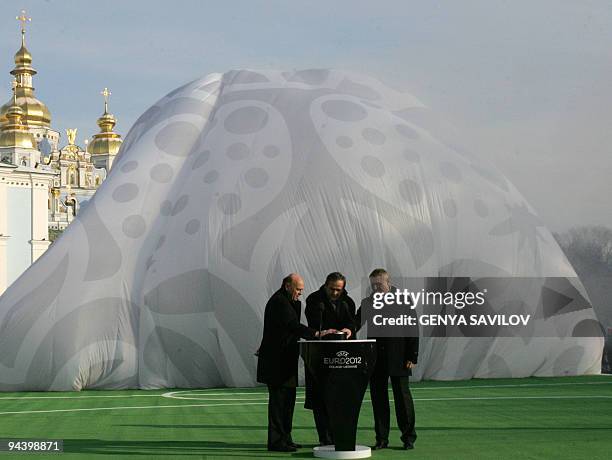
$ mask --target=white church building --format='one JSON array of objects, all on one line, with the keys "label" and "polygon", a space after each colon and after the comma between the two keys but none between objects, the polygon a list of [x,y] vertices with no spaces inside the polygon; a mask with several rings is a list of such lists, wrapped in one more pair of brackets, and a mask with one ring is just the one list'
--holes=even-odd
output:
[{"label": "white church building", "polygon": [[37,72],[32,66],[32,56],[26,47],[25,34],[25,24],[30,20],[23,10],[17,19],[21,21],[21,45],[14,58],[15,67],[11,70],[13,91],[11,99],[0,108],[0,295],[37,259],[44,253],[51,243],[50,228],[54,233],[61,232],[73,220],[80,208],[91,198],[107,175],[122,143],[121,136],[113,131],[116,121],[115,117],[108,112],[109,89],[104,88],[104,112],[98,120],[100,132],[94,135],[91,142],[85,141],[85,149],[76,144],[76,129],[67,129],[68,144],[59,149],[60,132],[52,128],[50,110],[34,94],[33,77]]}]

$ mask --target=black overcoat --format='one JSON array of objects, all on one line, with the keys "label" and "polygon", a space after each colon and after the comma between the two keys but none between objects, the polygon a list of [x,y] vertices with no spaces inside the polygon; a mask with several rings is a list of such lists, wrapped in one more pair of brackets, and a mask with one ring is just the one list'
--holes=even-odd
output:
[{"label": "black overcoat", "polygon": [[[370,333],[367,338],[375,338],[377,342],[377,359],[375,372],[380,373],[385,373],[390,376],[408,376],[412,375],[412,370],[406,368],[406,363],[410,360],[413,364],[417,364],[419,347],[418,327],[410,328],[411,337],[370,337]],[[360,307],[356,314],[357,331],[362,326],[362,308],[371,307],[373,300],[373,294],[362,300]],[[390,289],[395,292],[396,288],[393,287]],[[415,315],[414,310],[410,314]],[[363,320],[365,322],[365,312]]]},{"label": "black overcoat", "polygon": [[[343,292],[336,303],[337,306],[335,310],[326,294],[323,285],[319,290],[312,293],[306,298],[306,304],[305,313],[309,327],[318,330],[335,329],[340,330],[346,328],[350,329],[352,333],[351,339],[355,337],[356,327],[355,318],[356,310],[355,303],[345,290]],[[308,409],[323,405],[323,391],[324,382],[316,382],[313,375],[306,368],[305,373],[305,403],[304,407]]]},{"label": "black overcoat", "polygon": [[270,298],[265,307],[263,336],[258,353],[257,382],[273,385],[296,386],[297,382],[299,349],[298,342],[299,338],[314,339],[316,330],[300,324],[301,308],[301,301],[292,301],[287,291],[281,288]]},{"label": "black overcoat", "polygon": [[356,308],[355,303],[345,290],[343,292],[336,303],[337,307],[335,310],[322,285],[320,289],[312,293],[307,297],[306,302],[305,314],[307,319],[308,326],[316,330],[335,329],[340,330],[344,328],[349,328],[352,332],[352,338],[354,338],[356,327],[355,320]]}]

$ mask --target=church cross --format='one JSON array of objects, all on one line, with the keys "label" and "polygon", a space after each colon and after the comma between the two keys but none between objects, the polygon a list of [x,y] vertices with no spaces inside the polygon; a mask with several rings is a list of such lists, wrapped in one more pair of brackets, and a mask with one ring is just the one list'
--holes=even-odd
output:
[{"label": "church cross", "polygon": [[109,88],[104,88],[104,90],[100,93],[104,96],[105,104],[105,108],[104,112],[107,113],[108,109],[108,101],[109,97],[112,93],[107,89]]},{"label": "church cross", "polygon": [[26,24],[27,22],[31,22],[31,17],[27,17],[26,15],[26,11],[22,10],[20,16],[16,16],[16,19],[20,21],[21,22],[22,44],[23,46],[25,43],[25,30]]}]

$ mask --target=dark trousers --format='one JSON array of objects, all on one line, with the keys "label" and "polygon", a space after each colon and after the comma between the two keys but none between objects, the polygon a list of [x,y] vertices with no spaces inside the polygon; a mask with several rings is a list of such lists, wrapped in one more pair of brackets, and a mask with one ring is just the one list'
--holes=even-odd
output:
[{"label": "dark trousers", "polygon": [[323,445],[334,445],[333,438],[331,433],[329,417],[324,400],[327,381],[323,376],[319,376],[318,380],[306,369],[305,375],[306,391],[306,398],[304,407],[308,409],[312,409],[315,423],[319,439],[319,443]]},{"label": "dark trousers", "polygon": [[321,404],[313,408],[313,413],[320,444],[325,445],[334,445],[333,437],[331,433],[329,418],[325,405]]},{"label": "dark trousers", "polygon": [[293,443],[291,435],[292,427],[292,422],[295,404],[296,394],[296,387],[268,385],[269,398],[268,405],[268,433],[267,448],[286,446]]},{"label": "dark trousers", "polygon": [[[415,429],[415,417],[414,406],[409,386],[409,377],[396,377],[392,376],[391,378],[397,423],[401,433],[401,439],[404,444],[410,444],[414,443],[417,437]],[[390,409],[388,391],[388,385],[389,375],[385,372],[375,372],[370,379],[370,391],[373,409],[375,424],[376,442],[387,442],[389,437],[390,425]]]}]

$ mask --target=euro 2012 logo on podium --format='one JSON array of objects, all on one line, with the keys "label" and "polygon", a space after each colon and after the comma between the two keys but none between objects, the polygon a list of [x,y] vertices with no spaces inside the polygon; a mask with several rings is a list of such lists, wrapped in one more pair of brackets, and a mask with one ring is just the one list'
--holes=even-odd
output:
[{"label": "euro 2012 logo on podium", "polygon": [[330,367],[328,368],[356,368],[362,361],[362,356],[350,356],[349,352],[345,350],[341,350],[336,353],[334,357],[324,357],[323,361],[325,365]]}]

